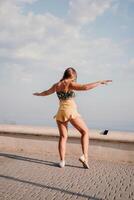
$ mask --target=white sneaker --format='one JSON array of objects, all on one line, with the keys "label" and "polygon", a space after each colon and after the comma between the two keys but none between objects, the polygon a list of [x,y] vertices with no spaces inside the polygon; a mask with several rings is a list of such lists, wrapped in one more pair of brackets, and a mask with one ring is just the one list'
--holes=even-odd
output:
[{"label": "white sneaker", "polygon": [[83,165],[84,168],[89,169],[89,167],[88,163],[85,159],[84,155],[82,155],[79,159],[79,160]]},{"label": "white sneaker", "polygon": [[59,167],[63,168],[65,165],[65,161],[64,160],[60,161],[59,166]]}]

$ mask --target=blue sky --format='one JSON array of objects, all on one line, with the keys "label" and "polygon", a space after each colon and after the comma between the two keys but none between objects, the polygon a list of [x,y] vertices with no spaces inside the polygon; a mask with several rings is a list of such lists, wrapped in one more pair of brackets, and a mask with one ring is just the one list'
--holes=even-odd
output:
[{"label": "blue sky", "polygon": [[61,78],[64,70],[69,66],[74,67],[78,73],[78,82],[83,83],[92,82],[104,79],[112,79],[113,83],[106,86],[99,87],[87,92],[77,92],[76,99],[79,111],[90,128],[106,128],[118,130],[134,130],[134,107],[133,109],[134,95],[133,91],[134,85],[134,18],[134,0],[54,0],[12,0],[0,0],[0,89],[1,93],[0,114],[0,123],[10,123],[36,125],[51,126],[57,126],[53,118],[58,108],[58,100],[55,94],[47,97],[38,97],[32,96],[32,92],[41,91],[46,89]]},{"label": "blue sky", "polygon": [[43,14],[47,12],[51,13],[56,16],[65,18],[68,12],[69,6],[69,1],[67,0],[57,0],[55,1],[51,0],[47,1],[39,0],[40,1],[35,1],[35,3],[31,4],[25,4],[24,9],[23,8],[24,13],[27,13],[32,10],[35,14]]}]

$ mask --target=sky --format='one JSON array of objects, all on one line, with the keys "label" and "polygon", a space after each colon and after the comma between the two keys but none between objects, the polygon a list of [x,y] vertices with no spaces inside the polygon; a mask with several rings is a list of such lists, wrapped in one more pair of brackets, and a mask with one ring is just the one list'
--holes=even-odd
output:
[{"label": "sky", "polygon": [[40,92],[46,90],[61,79],[64,71],[67,67],[72,67],[76,69],[78,74],[78,83],[84,84],[112,78],[113,82],[105,86],[103,85],[88,91],[76,91],[76,101],[79,112],[87,124],[89,128],[93,128],[129,131],[134,131],[134,73],[134,0],[11,0],[0,0],[0,124],[16,124],[29,125],[50,126],[55,127],[56,123],[53,117],[57,111],[59,102],[56,94],[44,97],[33,96],[32,92]]}]

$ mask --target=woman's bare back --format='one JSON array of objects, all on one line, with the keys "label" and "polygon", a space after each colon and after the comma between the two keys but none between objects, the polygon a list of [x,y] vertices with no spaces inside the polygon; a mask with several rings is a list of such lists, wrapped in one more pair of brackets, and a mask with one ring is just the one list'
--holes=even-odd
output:
[{"label": "woman's bare back", "polygon": [[69,86],[72,80],[68,79],[60,81],[56,84],[56,92],[62,91],[67,92],[70,90]]}]

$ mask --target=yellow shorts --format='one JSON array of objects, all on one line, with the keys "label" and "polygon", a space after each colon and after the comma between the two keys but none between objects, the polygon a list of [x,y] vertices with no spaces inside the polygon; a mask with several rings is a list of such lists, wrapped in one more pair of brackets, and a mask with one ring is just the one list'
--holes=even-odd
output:
[{"label": "yellow shorts", "polygon": [[70,100],[64,100],[60,101],[60,103],[59,108],[57,114],[53,117],[57,120],[63,122],[67,121],[73,118],[77,118],[76,117],[81,115],[78,113],[76,104],[74,100],[72,99],[68,99]]}]

